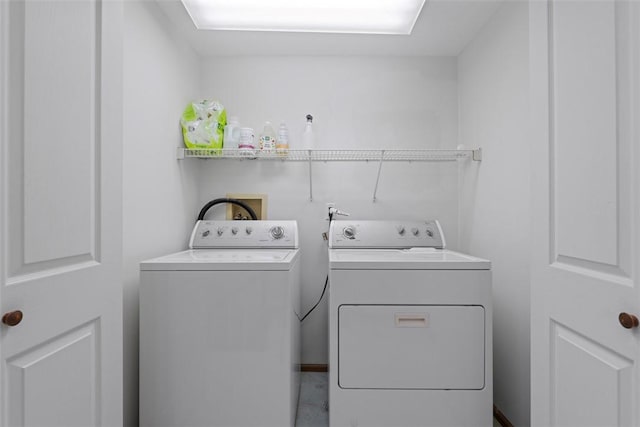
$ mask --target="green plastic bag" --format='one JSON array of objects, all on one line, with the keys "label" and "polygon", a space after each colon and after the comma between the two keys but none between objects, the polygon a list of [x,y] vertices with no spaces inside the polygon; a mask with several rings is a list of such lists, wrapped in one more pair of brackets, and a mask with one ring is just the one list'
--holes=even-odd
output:
[{"label": "green plastic bag", "polygon": [[226,111],[221,103],[217,101],[205,100],[190,103],[185,109],[181,118],[181,123],[185,146],[188,148],[213,149],[221,149],[223,146],[223,138],[224,128],[226,124]]}]

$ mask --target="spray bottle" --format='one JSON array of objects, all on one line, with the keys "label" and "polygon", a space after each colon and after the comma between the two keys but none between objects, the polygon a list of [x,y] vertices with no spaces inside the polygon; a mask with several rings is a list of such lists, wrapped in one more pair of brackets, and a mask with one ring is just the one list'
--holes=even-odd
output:
[{"label": "spray bottle", "polygon": [[312,123],[313,121],[313,116],[309,114],[306,117],[306,123],[302,139],[302,149],[309,150],[314,148],[314,136]]}]

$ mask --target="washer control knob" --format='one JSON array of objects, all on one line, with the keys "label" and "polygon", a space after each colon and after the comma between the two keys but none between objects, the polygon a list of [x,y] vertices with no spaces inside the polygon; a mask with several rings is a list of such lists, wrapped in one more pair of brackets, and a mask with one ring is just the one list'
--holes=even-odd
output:
[{"label": "washer control knob", "polygon": [[231,230],[232,234],[235,235],[238,233],[238,228],[236,227],[232,227]]},{"label": "washer control knob", "polygon": [[222,235],[224,232],[224,228],[220,227],[218,228],[217,229],[217,234],[218,236],[222,236]]},{"label": "washer control knob", "polygon": [[417,228],[412,228],[411,231],[414,236],[418,236],[419,234],[419,229]]},{"label": "washer control knob", "polygon": [[271,236],[275,239],[281,239],[283,236],[284,238],[284,231],[283,227],[279,226],[275,226],[271,228],[270,231]]},{"label": "washer control knob", "polygon": [[209,236],[210,234],[210,230],[206,229],[208,230],[205,230],[202,234],[202,236],[203,238]]},{"label": "washer control knob", "polygon": [[431,238],[433,238],[434,234],[433,230],[429,228],[427,228],[426,231],[427,236]]},{"label": "washer control knob", "polygon": [[251,234],[253,230],[252,231],[252,227],[248,226],[245,229],[246,234],[249,235]]},{"label": "washer control knob", "polygon": [[343,235],[348,239],[355,239],[356,234],[356,230],[351,226],[348,226],[343,229]]},{"label": "washer control knob", "polygon": [[404,235],[405,233],[405,227],[402,225],[398,225],[396,228],[399,235]]}]

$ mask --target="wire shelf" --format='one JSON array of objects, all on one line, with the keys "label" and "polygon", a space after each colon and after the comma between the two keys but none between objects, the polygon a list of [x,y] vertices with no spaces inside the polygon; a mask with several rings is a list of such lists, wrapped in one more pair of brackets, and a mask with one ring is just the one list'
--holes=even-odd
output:
[{"label": "wire shelf", "polygon": [[389,150],[291,150],[272,152],[267,152],[232,149],[191,149],[179,148],[178,153],[178,158],[202,158],[207,159],[266,160],[295,161],[414,161],[454,161],[462,159],[471,158],[478,161],[480,150],[463,149],[459,150],[426,149],[404,150],[393,149]]},{"label": "wire shelf", "polygon": [[476,161],[482,160],[482,148],[447,150],[440,149],[370,150],[292,150],[269,152],[263,152],[259,150],[219,149],[195,149],[177,148],[177,159],[196,158],[219,160],[230,159],[244,161],[256,160],[275,161],[307,162],[309,169],[309,200],[313,200],[312,162],[362,161],[366,162],[373,161],[378,162],[378,167],[373,196],[373,202],[377,200],[377,192],[383,163],[396,161],[411,162],[454,162],[458,160],[469,159]]}]

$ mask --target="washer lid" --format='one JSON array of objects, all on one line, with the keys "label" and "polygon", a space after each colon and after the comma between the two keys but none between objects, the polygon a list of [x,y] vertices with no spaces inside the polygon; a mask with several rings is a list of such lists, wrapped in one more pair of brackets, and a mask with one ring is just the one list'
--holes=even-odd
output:
[{"label": "washer lid", "polygon": [[491,268],[491,261],[448,250],[429,248],[412,248],[410,249],[329,249],[329,264],[331,269],[361,269],[365,270],[378,269],[392,270],[397,269],[434,270],[487,270]]},{"label": "washer lid", "polygon": [[225,270],[230,271],[265,270],[290,270],[299,257],[299,249],[192,249],[141,262],[139,267],[143,271],[153,270],[170,271],[206,271]]}]

